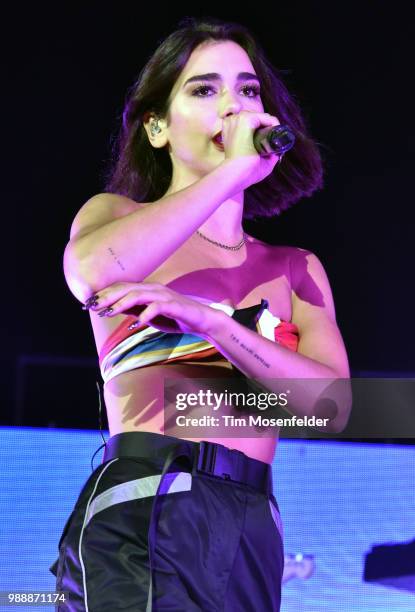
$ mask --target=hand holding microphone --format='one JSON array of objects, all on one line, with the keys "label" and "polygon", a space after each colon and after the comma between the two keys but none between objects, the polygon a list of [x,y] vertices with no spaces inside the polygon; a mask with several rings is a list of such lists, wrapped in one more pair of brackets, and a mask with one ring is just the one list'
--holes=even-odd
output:
[{"label": "hand holding microphone", "polygon": [[228,116],[224,120],[221,132],[214,137],[220,136],[220,142],[224,144],[226,152],[231,156],[251,154],[255,152],[264,157],[274,154],[281,156],[294,146],[295,142],[295,136],[292,130],[286,125],[280,125],[277,117],[272,116],[267,113],[254,113],[250,111],[242,111],[240,113]]},{"label": "hand holding microphone", "polygon": [[242,188],[246,190],[250,185],[260,182],[270,174],[286,152],[294,146],[295,136],[288,126],[279,124],[278,118],[267,113],[255,113],[251,111],[241,111],[241,112],[226,116],[223,120],[221,136],[222,146],[225,153],[225,162],[231,164],[232,172],[240,177]]}]

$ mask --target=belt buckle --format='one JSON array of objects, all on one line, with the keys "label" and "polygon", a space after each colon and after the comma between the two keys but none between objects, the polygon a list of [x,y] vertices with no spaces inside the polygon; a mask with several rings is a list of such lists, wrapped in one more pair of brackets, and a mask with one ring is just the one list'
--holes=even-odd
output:
[{"label": "belt buckle", "polygon": [[196,469],[198,472],[202,472],[210,474],[214,474],[214,468],[215,464],[216,454],[217,447],[211,443],[202,440],[199,444],[199,449],[197,459],[197,465]]},{"label": "belt buckle", "polygon": [[224,446],[204,441],[199,442],[199,452],[197,460],[197,471],[221,478],[227,480],[237,480],[238,472],[239,462],[235,465],[232,461],[232,450]]}]

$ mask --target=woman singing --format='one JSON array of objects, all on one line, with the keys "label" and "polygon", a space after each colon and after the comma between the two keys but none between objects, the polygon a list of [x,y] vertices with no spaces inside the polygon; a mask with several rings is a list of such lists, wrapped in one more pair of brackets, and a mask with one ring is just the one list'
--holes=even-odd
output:
[{"label": "woman singing", "polygon": [[[251,34],[241,25],[214,20],[187,19],[155,51],[128,94],[116,160],[105,192],[88,199],[75,217],[63,262],[68,287],[89,311],[98,352],[110,433],[102,464],[88,477],[59,542],[59,558],[54,567],[58,590],[70,592],[65,610],[89,610],[270,612],[279,610],[284,559],[282,527],[278,504],[272,492],[271,468],[277,437],[193,437],[189,429],[182,435],[166,435],[164,420],[164,379],[225,378],[239,373],[249,379],[340,379],[349,377],[347,355],[336,322],[331,290],[323,266],[313,253],[296,247],[272,246],[245,234],[241,223],[246,218],[274,216],[322,186],[322,166],[317,146],[308,135],[300,110]],[[258,154],[252,136],[261,127],[288,125],[295,135],[295,145],[283,156]],[[343,430],[349,411],[340,405],[329,413],[332,432]]]}]

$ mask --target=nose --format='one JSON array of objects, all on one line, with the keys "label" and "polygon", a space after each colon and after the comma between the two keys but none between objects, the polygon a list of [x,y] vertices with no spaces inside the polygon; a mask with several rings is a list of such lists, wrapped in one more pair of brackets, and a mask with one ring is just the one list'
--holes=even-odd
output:
[{"label": "nose", "polygon": [[221,100],[220,111],[220,116],[222,119],[230,115],[234,114],[238,114],[241,110],[242,106],[241,101],[236,95],[229,91],[226,95],[224,94]]}]

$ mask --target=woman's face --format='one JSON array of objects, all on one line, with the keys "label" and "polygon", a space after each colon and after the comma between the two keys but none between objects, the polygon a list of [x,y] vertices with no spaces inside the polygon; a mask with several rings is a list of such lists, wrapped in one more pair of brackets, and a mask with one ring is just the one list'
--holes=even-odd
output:
[{"label": "woman's face", "polygon": [[259,90],[260,86],[250,59],[245,50],[233,41],[209,41],[198,46],[191,55],[171,93],[169,109],[167,116],[167,135],[173,167],[173,181],[178,188],[207,174],[224,160],[224,150],[212,138],[222,130],[222,122],[227,115],[246,110],[256,112],[264,112]]}]

